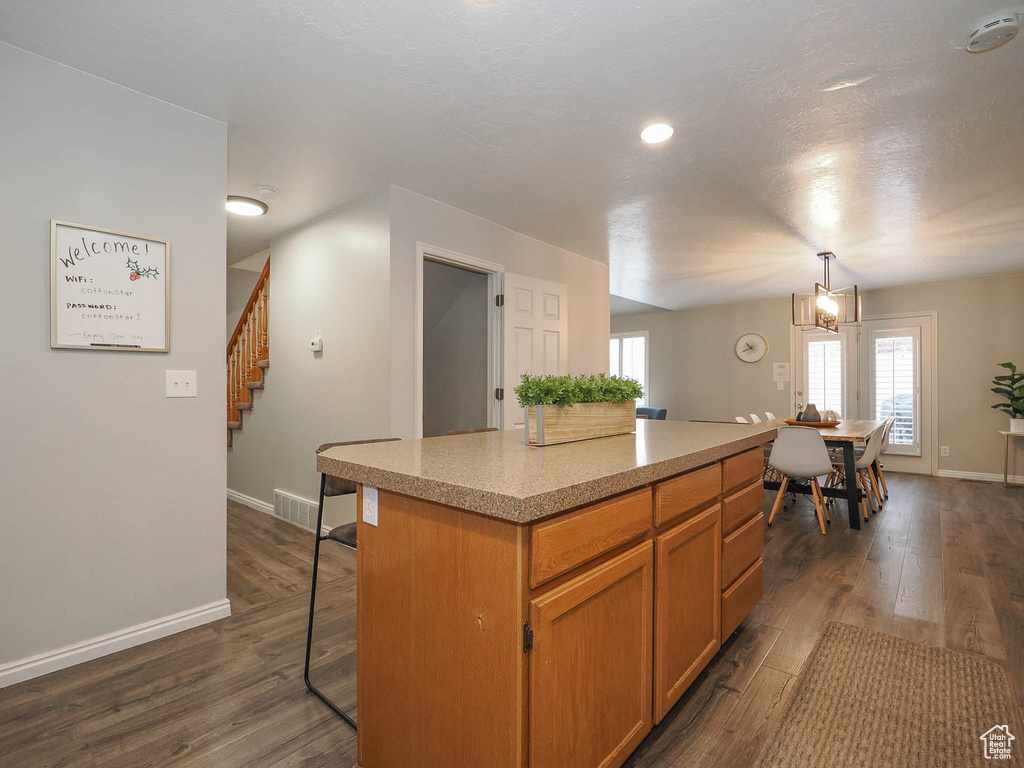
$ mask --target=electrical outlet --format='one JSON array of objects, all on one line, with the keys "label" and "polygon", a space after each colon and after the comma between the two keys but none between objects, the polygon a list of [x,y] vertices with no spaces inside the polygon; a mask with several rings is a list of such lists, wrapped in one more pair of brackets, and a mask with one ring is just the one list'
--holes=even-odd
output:
[{"label": "electrical outlet", "polygon": [[363,489],[362,504],[362,516],[363,522],[374,526],[378,526],[378,489],[364,485]]},{"label": "electrical outlet", "polygon": [[181,398],[196,397],[196,371],[186,371],[166,370],[166,398]]},{"label": "electrical outlet", "polygon": [[949,457],[950,453],[950,449],[949,446],[940,446],[940,455],[943,457]]}]

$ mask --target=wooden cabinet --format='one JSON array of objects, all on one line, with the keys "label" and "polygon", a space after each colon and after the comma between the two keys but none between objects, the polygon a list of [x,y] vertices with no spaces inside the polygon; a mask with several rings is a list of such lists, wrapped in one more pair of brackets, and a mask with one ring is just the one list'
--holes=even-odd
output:
[{"label": "wooden cabinet", "polygon": [[762,474],[764,465],[764,450],[761,446],[725,459],[722,463],[723,469],[723,490],[728,491],[737,486],[749,482]]},{"label": "wooden cabinet", "polygon": [[758,512],[755,516],[735,531],[723,539],[722,546],[723,555],[722,578],[722,586],[726,587],[737,579],[752,564],[761,556],[763,550],[764,528],[764,518],[762,513]]},{"label": "wooden cabinet", "polygon": [[720,496],[722,489],[722,467],[719,462],[709,466],[689,472],[656,485],[655,494],[654,525],[660,526],[697,509]]},{"label": "wooden cabinet", "polygon": [[762,493],[757,449],[570,511],[524,525],[380,489],[376,525],[359,520],[358,676],[359,765],[370,768],[618,768],[679,699],[761,597]]},{"label": "wooden cabinet", "polygon": [[653,543],[647,541],[532,600],[528,608],[535,643],[530,657],[529,719],[529,768],[618,768],[652,728],[652,617],[654,573]]},{"label": "wooden cabinet", "polygon": [[722,595],[722,643],[726,641],[761,598],[763,593],[763,559],[759,559],[735,581]]},{"label": "wooden cabinet", "polygon": [[716,505],[657,537],[655,545],[656,574],[655,613],[656,618],[654,719],[656,724],[664,717],[719,649],[721,629],[720,608],[721,580],[721,506]]},{"label": "wooden cabinet", "polygon": [[650,527],[652,489],[644,488],[531,526],[530,587],[536,587],[598,556],[645,534]]}]

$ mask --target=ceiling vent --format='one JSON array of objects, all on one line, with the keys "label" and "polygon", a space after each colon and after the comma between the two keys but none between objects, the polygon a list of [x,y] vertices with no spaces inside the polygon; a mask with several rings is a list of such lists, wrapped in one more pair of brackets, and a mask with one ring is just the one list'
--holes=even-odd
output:
[{"label": "ceiling vent", "polygon": [[986,19],[968,35],[967,51],[971,53],[981,53],[993,50],[1005,44],[1014,38],[1019,30],[1019,16],[1012,13]]}]

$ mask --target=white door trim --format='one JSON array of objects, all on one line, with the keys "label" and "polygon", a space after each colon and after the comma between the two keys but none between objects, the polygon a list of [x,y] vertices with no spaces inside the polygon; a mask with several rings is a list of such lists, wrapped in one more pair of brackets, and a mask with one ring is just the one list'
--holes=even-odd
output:
[{"label": "white door trim", "polygon": [[421,439],[423,435],[423,355],[424,333],[423,325],[424,291],[423,285],[424,261],[429,260],[488,275],[488,395],[488,426],[502,428],[502,414],[501,403],[494,398],[494,392],[502,380],[502,309],[496,306],[496,297],[503,292],[505,266],[500,264],[417,241],[416,246],[414,304],[414,436]]}]

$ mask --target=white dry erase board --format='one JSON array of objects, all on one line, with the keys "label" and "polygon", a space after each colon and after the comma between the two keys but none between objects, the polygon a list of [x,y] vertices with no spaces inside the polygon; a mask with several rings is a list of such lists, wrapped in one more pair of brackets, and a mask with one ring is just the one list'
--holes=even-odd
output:
[{"label": "white dry erase board", "polygon": [[168,352],[170,348],[169,281],[170,242],[115,231],[51,220],[51,347],[109,351]]}]

